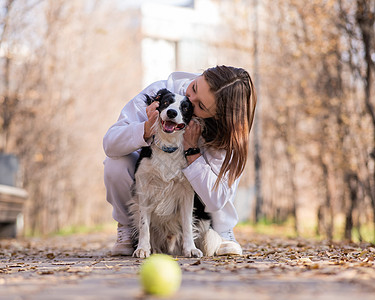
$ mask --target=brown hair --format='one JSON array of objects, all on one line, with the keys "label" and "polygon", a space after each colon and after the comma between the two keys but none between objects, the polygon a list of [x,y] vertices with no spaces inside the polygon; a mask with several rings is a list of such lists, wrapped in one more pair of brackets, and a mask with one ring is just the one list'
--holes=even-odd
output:
[{"label": "brown hair", "polygon": [[252,126],[256,104],[256,96],[255,89],[249,74],[244,69],[225,66],[218,66],[205,70],[203,75],[215,97],[216,103],[216,114],[214,118],[205,119],[205,128],[203,134],[207,146],[226,150],[226,155],[214,187],[217,188],[219,182],[228,171],[228,185],[231,186],[238,177],[242,174],[247,160],[249,141],[249,133]]}]

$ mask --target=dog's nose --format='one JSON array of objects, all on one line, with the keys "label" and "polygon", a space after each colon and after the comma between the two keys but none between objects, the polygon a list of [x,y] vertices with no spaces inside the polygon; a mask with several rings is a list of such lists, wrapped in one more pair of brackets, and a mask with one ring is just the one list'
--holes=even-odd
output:
[{"label": "dog's nose", "polygon": [[169,109],[168,111],[167,109],[167,116],[172,119],[176,117],[177,115],[177,111],[173,109]]}]

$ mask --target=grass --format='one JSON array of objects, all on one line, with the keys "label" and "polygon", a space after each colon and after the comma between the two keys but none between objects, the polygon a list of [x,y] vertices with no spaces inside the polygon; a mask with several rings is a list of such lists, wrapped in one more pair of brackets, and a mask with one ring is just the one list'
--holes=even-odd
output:
[{"label": "grass", "polygon": [[[293,218],[289,218],[287,221],[280,223],[276,223],[266,219],[262,220],[256,224],[249,222],[242,222],[237,225],[237,227],[249,227],[255,233],[273,236],[278,236],[288,238],[295,238],[299,236],[303,238],[322,240],[326,239],[326,237],[321,235],[316,235],[316,228],[314,224],[306,224],[300,225],[299,235],[296,234],[294,227],[294,222]],[[116,223],[115,221],[110,223],[93,225],[94,226],[67,226],[53,233],[49,234],[49,236],[57,235],[60,236],[67,236],[75,234],[84,234],[108,231],[115,233]],[[369,242],[375,244],[375,240],[373,224],[361,225],[360,234],[358,228],[353,228],[352,233],[352,242],[361,242],[360,237],[361,236],[363,242]],[[344,225],[341,222],[336,224],[335,223],[334,240],[337,241],[343,240]],[[33,236],[43,236],[42,234],[36,233],[31,234],[27,232],[26,236],[30,237]]]},{"label": "grass", "polygon": [[27,237],[32,237],[53,236],[67,236],[77,234],[86,234],[98,232],[103,232],[110,231],[114,233],[116,232],[116,227],[117,223],[113,222],[110,223],[100,224],[89,226],[82,225],[78,226],[68,226],[64,227],[57,231],[47,234],[43,234],[39,232],[26,232],[25,235]]},{"label": "grass", "polygon": [[63,228],[53,234],[53,235],[66,236],[74,234],[84,234],[98,232],[102,232],[108,229],[109,225],[110,224],[96,224],[98,225],[90,226],[71,226]]},{"label": "grass", "polygon": [[293,223],[289,220],[285,222],[281,223],[274,223],[268,220],[264,219],[255,224],[250,222],[242,222],[238,224],[238,227],[242,227],[247,226],[251,227],[254,231],[255,233],[269,235],[274,236],[278,236],[290,238],[293,238],[297,236],[295,232]]},{"label": "grass", "polygon": [[[354,242],[359,242],[360,240],[360,235],[361,235],[363,241],[368,242],[375,244],[375,236],[374,229],[372,224],[368,224],[361,226],[361,228],[360,229],[356,228],[353,228],[352,231],[352,238]],[[360,234],[359,233],[360,230]]]},{"label": "grass", "polygon": [[[326,239],[326,235],[316,235],[316,225],[312,224],[307,225],[305,224],[299,225],[299,235],[296,234],[294,227],[294,221],[291,217],[287,221],[280,223],[275,223],[268,220],[262,220],[256,224],[249,222],[242,222],[238,224],[239,228],[246,226],[250,227],[255,233],[268,235],[273,236],[278,236],[288,238],[295,238],[298,236],[304,238],[320,240]],[[375,244],[375,237],[373,224],[366,224],[361,226],[360,231],[360,235],[357,227],[353,228],[352,233],[352,241],[357,243],[360,242],[367,242]],[[340,223],[335,225],[333,236],[333,241],[339,241],[343,240],[344,232],[344,224]],[[361,235],[362,241],[360,238]]]}]

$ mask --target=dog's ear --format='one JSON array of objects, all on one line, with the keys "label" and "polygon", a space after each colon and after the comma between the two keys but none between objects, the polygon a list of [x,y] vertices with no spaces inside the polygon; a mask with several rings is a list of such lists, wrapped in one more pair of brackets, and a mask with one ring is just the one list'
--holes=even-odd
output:
[{"label": "dog's ear", "polygon": [[154,96],[155,101],[160,101],[166,94],[170,94],[171,92],[169,90],[164,88],[165,89],[160,89],[157,93],[155,97]]},{"label": "dog's ear", "polygon": [[160,89],[155,96],[150,96],[146,94],[145,95],[146,99],[146,103],[148,107],[152,102],[156,101],[160,101],[166,94],[170,94],[171,92],[169,90],[165,89]]},{"label": "dog's ear", "polygon": [[148,107],[154,100],[154,99],[148,95],[146,94],[145,93],[146,100],[145,101]]}]

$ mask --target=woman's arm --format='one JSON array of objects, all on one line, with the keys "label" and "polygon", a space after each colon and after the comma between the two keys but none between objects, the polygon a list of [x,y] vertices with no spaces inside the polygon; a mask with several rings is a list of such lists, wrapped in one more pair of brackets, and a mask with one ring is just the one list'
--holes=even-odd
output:
[{"label": "woman's arm", "polygon": [[[228,200],[233,200],[236,192],[239,181],[238,179],[229,187],[225,175],[215,189],[215,184],[226,153],[224,150],[205,149],[204,153],[190,155],[186,157],[188,165],[183,171],[196,193],[198,194],[206,206],[206,212],[214,212],[220,210],[224,207]],[[201,125],[193,119],[186,128],[184,136],[184,149],[193,148],[198,148],[198,141],[201,135]]]},{"label": "woman's arm", "polygon": [[166,86],[166,81],[159,81],[149,86],[125,105],[117,122],[109,128],[103,139],[103,146],[105,153],[108,157],[119,157],[127,155],[139,149],[144,146],[148,146],[149,142],[144,140],[147,139],[149,134],[147,125],[148,117],[146,111],[145,94],[151,95],[156,93],[160,89]]},{"label": "woman's arm", "polygon": [[225,175],[217,186],[217,189],[214,188],[223,159],[224,161],[225,153],[215,153],[215,158],[208,149],[204,154],[195,159],[188,167],[182,171],[192,186],[194,190],[205,204],[207,212],[215,212],[222,209],[229,200],[233,201],[238,185],[240,178],[238,178],[229,188]]}]

